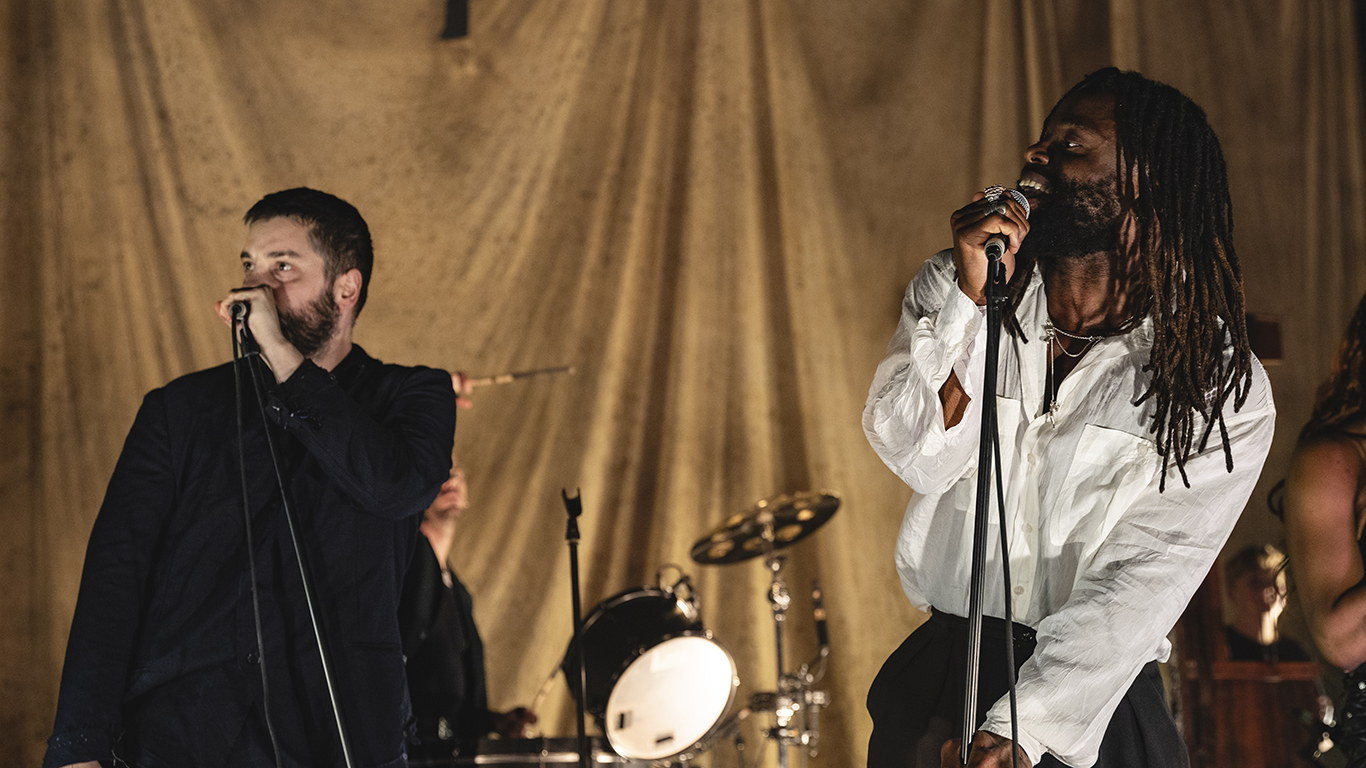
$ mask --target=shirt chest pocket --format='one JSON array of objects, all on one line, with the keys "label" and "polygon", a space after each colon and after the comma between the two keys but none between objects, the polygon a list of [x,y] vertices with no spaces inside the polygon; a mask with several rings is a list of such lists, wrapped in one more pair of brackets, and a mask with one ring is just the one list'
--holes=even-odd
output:
[{"label": "shirt chest pocket", "polygon": [[1046,508],[1050,517],[1046,526],[1051,546],[1080,545],[1083,558],[1092,554],[1121,516],[1135,501],[1157,472],[1158,458],[1155,446],[1147,439],[1120,430],[1085,424],[1064,482]]}]

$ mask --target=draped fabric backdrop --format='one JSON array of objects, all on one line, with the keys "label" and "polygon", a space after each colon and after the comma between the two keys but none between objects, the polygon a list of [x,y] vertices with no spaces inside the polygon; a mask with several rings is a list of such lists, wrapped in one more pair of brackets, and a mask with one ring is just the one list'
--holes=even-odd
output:
[{"label": "draped fabric backdrop", "polygon": [[[1178,85],[1207,109],[1228,155],[1250,310],[1281,316],[1286,362],[1271,369],[1282,421],[1263,489],[1280,476],[1312,393],[1366,279],[1361,104],[1351,10],[1348,0],[1109,0],[471,0],[469,39],[440,42],[443,1],[11,0],[0,7],[1,232],[4,283],[0,290],[0,565],[0,740],[5,760],[36,764],[48,731],[86,540],[106,483],[142,394],[176,376],[229,359],[231,345],[211,303],[237,282],[242,212],[264,192],[305,184],[353,201],[370,221],[378,250],[370,301],[355,334],[380,359],[485,373],[571,363],[579,373],[478,391],[455,436],[474,497],[451,561],[471,589],[488,650],[491,701],[500,708],[528,702],[561,656],[571,628],[560,488],[582,488],[585,602],[651,582],[659,565],[680,562],[693,576],[715,637],[735,656],[744,694],[774,687],[772,630],[760,562],[706,568],[687,564],[690,542],[759,498],[800,489],[835,489],[845,503],[820,533],[790,550],[792,660],[814,651],[805,588],[818,575],[826,588],[833,646],[819,765],[862,766],[869,728],[863,697],[882,660],[923,617],[908,606],[895,576],[891,549],[909,491],[867,447],[858,420],[868,384],[897,319],[901,292],[924,259],[949,243],[948,214],[986,183],[1012,181],[1051,104],[1084,73],[1113,62]],[[572,708],[561,681],[542,707],[547,734],[570,733]],[[1279,532],[1255,497],[1236,540],[1275,539]],[[746,726],[752,760],[759,743],[756,715]],[[712,764],[735,765],[734,750],[723,744]]]}]

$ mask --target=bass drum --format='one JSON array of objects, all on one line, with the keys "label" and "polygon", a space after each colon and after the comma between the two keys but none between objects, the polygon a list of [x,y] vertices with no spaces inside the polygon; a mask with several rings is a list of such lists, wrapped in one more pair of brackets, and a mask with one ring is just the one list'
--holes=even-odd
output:
[{"label": "bass drum", "polygon": [[[587,711],[595,716],[617,754],[637,760],[664,760],[706,749],[728,713],[739,683],[733,658],[705,631],[695,598],[681,599],[674,591],[644,587],[625,591],[598,604],[583,623]],[[572,693],[578,694],[577,649],[572,641],[562,665]]]}]

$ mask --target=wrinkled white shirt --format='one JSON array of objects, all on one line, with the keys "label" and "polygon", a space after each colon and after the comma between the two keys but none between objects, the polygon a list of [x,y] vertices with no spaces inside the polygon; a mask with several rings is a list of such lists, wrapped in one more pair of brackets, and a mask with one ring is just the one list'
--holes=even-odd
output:
[{"label": "wrinkled white shirt", "polygon": [[[1164,492],[1158,493],[1161,459],[1150,431],[1153,403],[1134,406],[1152,377],[1142,370],[1150,357],[1151,318],[1128,333],[1097,341],[1062,383],[1052,420],[1044,411],[1047,305],[1037,269],[1016,314],[1028,343],[1002,332],[997,403],[1013,585],[1010,605],[1014,620],[1037,629],[1037,648],[1018,676],[1019,743],[1036,765],[1045,751],[1071,766],[1093,766],[1110,717],[1145,663],[1168,656],[1167,635],[1212,565],[1251,494],[1272,441],[1275,411],[1265,370],[1254,360],[1252,386],[1245,405],[1234,414],[1231,400],[1223,407],[1235,468],[1228,473],[1217,424],[1204,450],[1187,460],[1188,489],[1171,463]],[[867,437],[884,462],[914,489],[895,547],[902,587],[914,605],[967,617],[986,325],[983,311],[957,289],[951,251],[943,251],[927,262],[906,291],[900,323],[874,379],[862,419]],[[1004,618],[999,531],[994,500],[987,553],[985,613]],[[971,400],[960,423],[946,431],[938,392],[953,370]],[[983,729],[1010,738],[1009,705],[1005,696],[989,710]],[[1204,428],[1197,415],[1197,441]]]}]

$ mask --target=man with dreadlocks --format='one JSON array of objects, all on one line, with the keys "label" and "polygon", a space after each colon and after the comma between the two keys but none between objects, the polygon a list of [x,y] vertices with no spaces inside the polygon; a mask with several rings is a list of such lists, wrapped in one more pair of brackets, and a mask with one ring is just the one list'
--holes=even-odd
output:
[{"label": "man with dreadlocks", "polygon": [[[981,194],[951,216],[955,247],[930,258],[905,293],[901,321],[873,381],[863,420],[868,439],[886,463],[915,490],[897,540],[896,560],[904,591],[930,618],[893,653],[870,688],[868,706],[874,720],[869,766],[956,765],[963,707],[969,583],[981,400],[995,394],[1013,587],[1006,596],[996,529],[988,546],[980,706],[969,766],[1011,765],[1011,722],[1004,645],[1012,641],[1018,665],[1018,741],[1022,765],[1180,766],[1189,760],[1166,706],[1156,665],[1170,653],[1166,635],[1213,563],[1254,487],[1272,438],[1274,410],[1267,375],[1248,350],[1240,272],[1231,237],[1231,206],[1221,150],[1202,110],[1176,89],[1111,67],[1087,76],[1053,108],[1016,184],[1032,203],[1033,219],[1013,200],[991,202]],[[997,392],[983,394],[985,242],[994,234],[1006,236],[1011,313],[1001,345]]]}]

